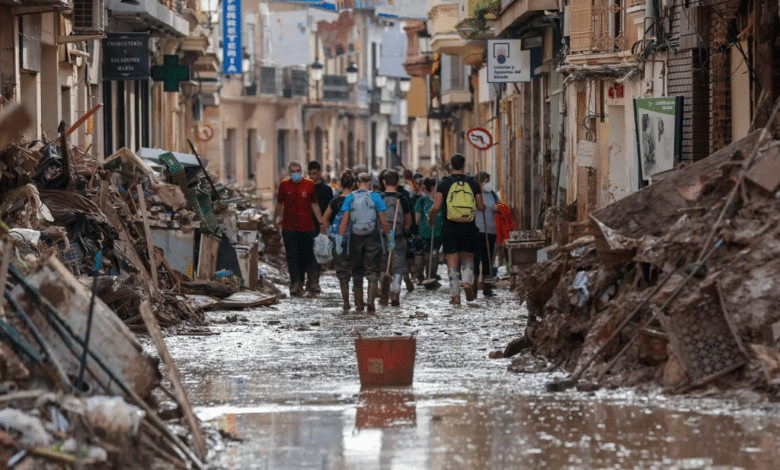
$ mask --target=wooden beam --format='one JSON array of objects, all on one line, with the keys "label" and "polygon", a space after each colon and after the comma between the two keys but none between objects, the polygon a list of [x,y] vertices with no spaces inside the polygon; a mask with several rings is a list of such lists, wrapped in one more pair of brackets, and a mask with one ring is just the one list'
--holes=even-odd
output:
[{"label": "wooden beam", "polygon": [[192,434],[196,452],[201,461],[206,457],[206,443],[197,420],[194,414],[185,389],[184,388],[178,371],[168,351],[155,316],[148,302],[144,301],[140,307],[141,314],[148,331],[166,368],[177,399],[176,401],[181,408],[184,414],[185,420]]},{"label": "wooden beam", "polygon": [[148,215],[143,189],[143,186],[140,182],[137,186],[138,199],[140,204],[140,210],[142,218],[144,231],[147,243],[149,262],[152,279],[152,291],[156,291],[159,287],[158,278],[156,258],[154,248],[154,244],[151,237],[151,233],[149,224]]}]

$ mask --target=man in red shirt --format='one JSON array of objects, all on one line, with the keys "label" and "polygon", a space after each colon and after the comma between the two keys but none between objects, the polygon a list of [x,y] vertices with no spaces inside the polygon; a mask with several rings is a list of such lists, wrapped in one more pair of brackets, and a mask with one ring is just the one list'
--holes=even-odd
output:
[{"label": "man in red shirt", "polygon": [[282,236],[286,250],[287,262],[291,280],[290,291],[291,296],[302,296],[304,276],[313,256],[313,241],[314,219],[312,213],[318,222],[322,222],[322,215],[319,207],[314,181],[303,177],[301,164],[296,161],[291,161],[288,166],[290,177],[280,183],[276,206],[272,221],[275,229],[279,229],[278,220],[279,216],[282,212]]}]

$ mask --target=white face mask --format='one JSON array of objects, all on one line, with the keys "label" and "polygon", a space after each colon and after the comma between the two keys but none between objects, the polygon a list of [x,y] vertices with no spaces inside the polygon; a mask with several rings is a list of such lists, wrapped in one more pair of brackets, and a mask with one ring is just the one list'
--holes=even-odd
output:
[{"label": "white face mask", "polygon": [[488,182],[484,184],[483,189],[484,192],[489,192],[493,191],[493,187],[491,182]]}]

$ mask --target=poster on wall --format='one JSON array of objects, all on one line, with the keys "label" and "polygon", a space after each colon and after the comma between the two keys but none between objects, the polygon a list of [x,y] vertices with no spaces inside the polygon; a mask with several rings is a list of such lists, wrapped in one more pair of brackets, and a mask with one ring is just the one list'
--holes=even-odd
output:
[{"label": "poster on wall", "polygon": [[636,124],[636,135],[640,172],[640,178],[645,181],[650,180],[653,175],[673,169],[680,161],[682,146],[682,131],[683,99],[682,95],[673,97],[634,98],[634,108]]},{"label": "poster on wall", "polygon": [[355,53],[360,50],[360,45],[358,41],[354,18],[351,11],[342,11],[335,22],[319,21],[317,24],[320,39],[322,43],[326,59],[328,59],[347,54]]}]

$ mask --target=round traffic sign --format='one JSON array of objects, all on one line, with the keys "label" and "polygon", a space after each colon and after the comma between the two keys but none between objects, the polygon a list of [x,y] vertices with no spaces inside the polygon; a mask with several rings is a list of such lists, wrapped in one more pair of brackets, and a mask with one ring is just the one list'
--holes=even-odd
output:
[{"label": "round traffic sign", "polygon": [[493,140],[492,136],[489,131],[483,128],[473,128],[468,131],[466,135],[469,142],[479,150],[486,150],[490,148],[493,144]]}]

